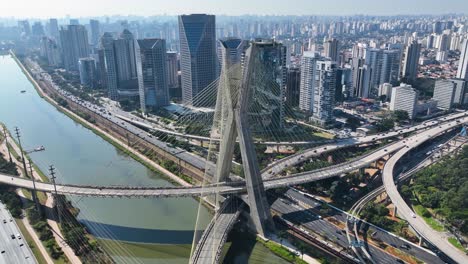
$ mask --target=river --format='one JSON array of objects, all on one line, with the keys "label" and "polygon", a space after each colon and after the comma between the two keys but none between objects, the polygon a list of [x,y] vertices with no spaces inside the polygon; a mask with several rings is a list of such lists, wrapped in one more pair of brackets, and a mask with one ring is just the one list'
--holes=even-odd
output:
[{"label": "river", "polygon": [[[33,161],[45,172],[52,163],[57,169],[57,179],[59,183],[101,185],[168,186],[172,185],[165,178],[132,159],[101,138],[60,112],[40,97],[14,60],[9,56],[0,56],[0,120],[11,132],[16,126],[20,128],[23,147],[27,150],[42,145],[47,149],[45,151],[31,154]],[[100,239],[117,263],[187,263],[197,215],[198,203],[191,198],[138,199],[110,198],[69,197],[74,206],[80,209],[79,220],[86,225],[93,234]],[[285,263],[257,243],[250,253],[249,263]],[[207,224],[212,215],[204,208],[201,213],[200,222]],[[242,262],[233,259],[228,262]],[[243,255],[245,251],[238,254]]]}]

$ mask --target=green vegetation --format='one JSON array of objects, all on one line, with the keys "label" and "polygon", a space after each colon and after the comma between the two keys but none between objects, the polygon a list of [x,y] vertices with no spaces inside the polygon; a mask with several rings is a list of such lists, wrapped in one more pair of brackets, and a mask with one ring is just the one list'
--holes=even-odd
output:
[{"label": "green vegetation", "polygon": [[427,224],[433,229],[440,232],[444,231],[444,226],[439,222],[433,218],[431,213],[424,207],[421,205],[417,204],[412,206],[415,212],[424,219]]},{"label": "green vegetation", "polygon": [[449,237],[448,240],[452,245],[466,253],[468,253],[468,250],[462,246],[462,244],[454,237]]},{"label": "green vegetation", "polygon": [[[468,201],[467,197],[468,189],[468,154],[468,146],[465,146],[457,156],[453,158],[447,158],[421,171],[415,175],[412,185],[404,191],[404,195],[413,194],[407,198],[412,199],[415,210],[428,221],[432,225],[440,230],[441,228],[436,226],[436,222],[440,226],[438,222],[431,218],[436,218],[448,225],[461,231],[464,235],[468,235]],[[430,210],[424,210],[420,207],[428,208]]]},{"label": "green vegetation", "polygon": [[15,219],[16,222],[20,230],[23,235],[23,239],[27,242],[39,264],[47,264],[47,262],[37,246],[37,245],[27,230],[23,223],[20,219]]},{"label": "green vegetation", "polygon": [[263,239],[257,238],[257,241],[261,243],[269,249],[275,254],[286,260],[291,263],[301,264],[305,264],[308,262],[306,262],[299,257],[279,244],[275,242],[271,241],[264,241]]},{"label": "green vegetation", "polygon": [[384,118],[376,124],[377,133],[378,132],[385,132],[390,130],[394,128],[394,119],[392,118]]}]

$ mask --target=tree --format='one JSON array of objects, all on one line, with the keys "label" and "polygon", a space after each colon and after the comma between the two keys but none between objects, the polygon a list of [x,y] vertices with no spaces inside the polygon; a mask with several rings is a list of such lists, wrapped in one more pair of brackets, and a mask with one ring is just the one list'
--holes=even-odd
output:
[{"label": "tree", "polygon": [[352,129],[353,131],[357,130],[355,129],[361,125],[360,121],[357,117],[351,116],[349,116],[346,121],[346,125]]},{"label": "tree", "polygon": [[301,258],[303,259],[303,257],[304,253],[307,248],[307,247],[303,242],[299,242],[298,244],[298,248],[301,254]]},{"label": "tree", "polygon": [[397,110],[393,112],[393,117],[397,120],[395,121],[400,122],[404,121],[409,120],[409,115],[407,111],[401,110]]},{"label": "tree", "polygon": [[390,130],[394,128],[394,120],[391,118],[384,118],[376,124],[377,131],[380,132],[385,132]]}]

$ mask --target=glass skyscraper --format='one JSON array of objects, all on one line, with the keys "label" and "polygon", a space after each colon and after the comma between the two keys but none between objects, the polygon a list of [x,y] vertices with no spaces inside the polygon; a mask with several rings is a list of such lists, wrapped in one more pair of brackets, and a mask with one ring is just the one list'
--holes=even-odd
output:
[{"label": "glass skyscraper", "polygon": [[204,100],[195,96],[217,79],[216,62],[217,58],[216,51],[215,15],[193,14],[191,15],[183,15],[179,16],[179,27],[180,49],[181,59],[180,57],[181,70],[182,100],[184,104],[196,106],[208,106]]}]

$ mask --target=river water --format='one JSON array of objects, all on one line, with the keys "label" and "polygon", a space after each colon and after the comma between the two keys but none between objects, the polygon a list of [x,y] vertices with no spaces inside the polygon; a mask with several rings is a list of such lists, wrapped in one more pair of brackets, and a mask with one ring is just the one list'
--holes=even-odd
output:
[{"label": "river water", "polygon": [[[9,56],[0,56],[0,121],[4,123],[11,132],[15,126],[20,128],[23,146],[27,150],[42,145],[47,149],[45,151],[31,154],[33,161],[45,172],[52,163],[58,171],[57,179],[59,183],[102,185],[167,186],[172,185],[166,179],[122,153],[112,145],[60,112],[40,97],[14,60]],[[80,209],[79,220],[84,223],[95,236],[101,239],[107,250],[118,263],[187,263],[197,215],[198,203],[192,198],[139,199],[109,198],[69,197],[74,206]],[[261,246],[256,244],[249,254],[249,263],[285,263]],[[199,221],[206,224],[212,216],[208,210],[203,209]],[[239,255],[246,254],[239,251]]]}]

